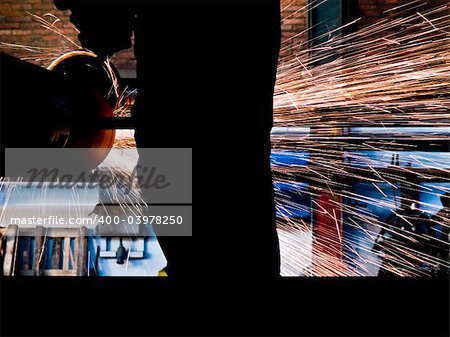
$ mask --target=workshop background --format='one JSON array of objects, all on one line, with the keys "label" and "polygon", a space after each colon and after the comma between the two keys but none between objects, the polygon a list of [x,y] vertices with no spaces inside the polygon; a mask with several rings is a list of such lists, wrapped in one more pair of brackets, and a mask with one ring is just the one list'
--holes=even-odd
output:
[{"label": "workshop background", "polygon": [[[72,40],[78,43],[77,33],[69,19],[70,13],[56,10],[52,0],[3,0],[0,4],[0,42],[27,45],[37,45],[43,48],[58,46],[71,49],[70,42],[36,23],[28,13],[46,17],[47,12],[55,15],[60,21],[56,23],[57,27]],[[285,45],[303,45],[307,49],[306,42],[308,38],[308,12],[303,10],[308,4],[308,0],[281,0],[282,16],[282,39]],[[363,19],[357,23],[359,27],[367,26],[385,17],[385,11],[404,3],[404,0],[350,0],[348,6]],[[135,77],[135,60],[132,48],[117,53],[111,60],[123,76],[128,77]],[[427,0],[430,6],[449,3],[445,0]],[[292,53],[292,49],[286,48],[282,51],[281,56]],[[9,51],[13,55],[20,55],[20,51]],[[44,62],[38,60],[29,60],[38,64]],[[171,24],[169,14],[167,25]]]},{"label": "workshop background", "polygon": [[[45,28],[39,26],[27,12],[43,17],[47,13],[53,13],[60,21],[55,25],[65,34],[71,39],[79,43],[77,37],[77,33],[68,19],[70,15],[69,11],[62,12],[55,9],[54,5],[52,0],[3,0],[0,5],[0,12],[2,13],[0,19],[0,41],[10,43],[28,45],[38,45],[44,48],[49,47],[53,47],[57,44],[64,48],[71,48],[70,42],[64,39]],[[285,40],[289,38],[296,37],[289,43],[294,43],[307,40],[307,23],[308,19],[306,14],[299,16],[292,17],[294,13],[306,6],[308,0],[282,0],[282,6],[284,7],[283,14],[282,35]],[[117,53],[111,60],[123,76],[127,77],[131,77],[135,76],[135,68],[136,64],[132,48]],[[167,20],[167,25],[171,24],[170,14]],[[32,62],[41,63],[43,62],[34,60]],[[10,54],[19,54],[17,51]]]},{"label": "workshop background", "polygon": [[[274,97],[274,119],[272,163],[277,204],[277,214],[282,260],[282,274],[292,276],[376,276],[384,273],[402,276],[415,276],[447,274],[450,267],[448,252],[448,230],[450,223],[445,203],[450,194],[449,119],[449,88],[448,77],[450,62],[448,39],[450,32],[448,0],[281,0],[282,14],[282,40],[277,84]],[[76,49],[77,33],[69,21],[69,13],[56,11],[51,0],[3,0],[1,4],[0,35],[2,50],[37,64],[48,65],[54,49],[59,53]],[[115,54],[112,61],[125,81],[135,78],[135,62],[132,49]],[[133,130],[122,130],[116,134],[115,147],[133,147]],[[429,222],[433,223],[426,234],[417,232],[417,225],[426,227]],[[115,109],[116,116],[122,116],[119,109]],[[167,25],[173,24],[168,14]],[[43,27],[43,19],[51,24]],[[405,235],[404,227],[412,227]]]}]

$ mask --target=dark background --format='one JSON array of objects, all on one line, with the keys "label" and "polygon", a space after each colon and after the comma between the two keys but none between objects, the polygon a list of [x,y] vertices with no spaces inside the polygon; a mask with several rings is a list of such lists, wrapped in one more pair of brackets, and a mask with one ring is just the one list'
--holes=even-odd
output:
[{"label": "dark background", "polygon": [[[111,278],[97,279],[1,278],[1,319],[2,335],[284,335],[345,336],[355,335],[374,336],[449,336],[449,280],[433,278],[394,278],[390,279],[370,278],[286,278],[270,286],[260,287],[259,296],[253,297],[253,291],[259,287],[256,283],[249,287],[242,281],[242,293],[230,304],[223,296],[227,289],[223,285],[214,287],[212,280],[204,279],[206,294],[192,294],[186,296],[190,289],[180,289],[182,294],[178,293],[176,283],[165,278],[151,279],[119,279]],[[205,295],[210,299],[206,302],[201,299]]]}]

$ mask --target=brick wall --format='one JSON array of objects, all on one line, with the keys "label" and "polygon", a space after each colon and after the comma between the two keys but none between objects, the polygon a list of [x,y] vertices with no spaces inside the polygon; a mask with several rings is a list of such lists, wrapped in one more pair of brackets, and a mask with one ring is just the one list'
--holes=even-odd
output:
[{"label": "brick wall", "polygon": [[[48,48],[49,54],[44,55],[34,54],[26,50],[18,48],[14,49],[3,46],[5,51],[14,55],[24,57],[31,56],[30,61],[43,65],[48,64],[48,59],[54,58],[52,52],[63,51],[69,51],[77,48],[68,40],[72,40],[78,44],[77,33],[69,19],[70,11],[60,12],[54,6],[52,0],[1,0],[0,7],[0,41],[3,42],[44,48]],[[113,60],[114,64],[120,69],[135,69],[135,64],[134,55],[131,49],[118,53]],[[55,18],[47,13],[55,15],[60,20],[53,25],[60,32],[66,35],[69,39],[63,38],[56,33],[44,28],[30,15],[27,12],[34,14],[50,22],[54,22]]]},{"label": "brick wall", "polygon": [[[29,0],[1,0],[0,7],[0,40],[4,42],[51,48],[55,47],[68,48],[70,43],[62,39],[57,35],[40,27],[27,12],[33,13],[41,16],[50,12],[57,13],[51,1]],[[54,25],[73,38],[77,35],[73,29],[72,29],[67,17],[60,15],[61,22]]]},{"label": "brick wall", "polygon": [[281,0],[282,31],[282,40],[281,57],[294,53],[298,51],[291,47],[295,45],[298,48],[306,49],[307,45],[308,34],[307,30],[308,24],[307,4],[309,0]]},{"label": "brick wall", "polygon": [[[359,15],[362,19],[359,23],[359,27],[371,24],[383,18],[397,15],[403,10],[393,11],[389,12],[388,10],[392,9],[399,6],[410,4],[412,0],[358,0],[358,7]],[[409,6],[411,10],[411,14],[415,13],[415,12],[424,10],[428,8],[435,7],[441,5],[445,5],[450,2],[447,0],[423,0],[420,7],[415,8],[410,7],[414,7],[415,6]],[[408,8],[407,6],[402,8]]]},{"label": "brick wall", "polygon": [[[0,41],[10,43],[26,45],[38,47],[49,48],[54,51],[63,50],[73,50],[74,46],[69,41],[50,31],[41,27],[27,12],[38,15],[50,21],[54,19],[50,16],[44,14],[51,13],[57,16],[60,20],[54,26],[59,29],[71,39],[78,43],[77,34],[69,20],[69,12],[59,12],[54,6],[52,0],[1,0],[0,5]],[[306,15],[300,16],[292,15],[306,5],[307,0],[281,0],[283,20],[282,36],[284,41],[288,40],[300,32],[305,30],[307,23]],[[135,69],[135,64],[134,55],[132,50],[127,50],[116,54],[113,61],[117,68],[122,70]],[[47,58],[51,58],[53,55],[43,55],[37,59],[29,60],[42,65],[48,64]],[[7,52],[19,56],[30,55],[29,51],[8,49]],[[307,33],[297,37],[293,40],[289,40],[286,44],[297,43],[299,40],[306,41]]]}]

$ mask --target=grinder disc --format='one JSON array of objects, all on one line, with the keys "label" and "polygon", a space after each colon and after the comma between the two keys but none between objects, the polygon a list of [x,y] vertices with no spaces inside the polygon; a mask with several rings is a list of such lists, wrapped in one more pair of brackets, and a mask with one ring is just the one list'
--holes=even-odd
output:
[{"label": "grinder disc", "polygon": [[74,91],[77,98],[77,107],[75,110],[78,115],[72,117],[79,121],[76,126],[55,131],[57,134],[55,139],[59,138],[58,132],[67,134],[64,143],[64,147],[73,148],[90,148],[89,155],[86,165],[92,169],[96,168],[107,156],[114,142],[115,136],[115,130],[109,130],[97,129],[89,127],[95,121],[99,118],[106,117],[114,117],[114,108],[118,98],[119,88],[119,77],[118,73],[113,66],[106,62],[99,60],[95,54],[87,51],[75,51],[62,55],[47,68],[74,85]]}]

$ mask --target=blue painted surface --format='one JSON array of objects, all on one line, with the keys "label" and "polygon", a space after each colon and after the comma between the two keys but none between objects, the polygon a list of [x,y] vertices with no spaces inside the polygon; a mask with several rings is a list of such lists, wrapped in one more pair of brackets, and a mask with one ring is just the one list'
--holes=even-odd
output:
[{"label": "blue painted surface", "polygon": [[[144,237],[144,258],[132,258],[128,260],[128,262],[121,265],[118,265],[115,258],[100,258],[99,261],[98,269],[95,270],[99,276],[132,276],[151,277],[158,276],[159,272],[165,268],[167,264],[167,261],[155,235]],[[88,239],[88,257],[90,270],[94,270],[97,250],[97,246],[100,246],[102,238],[98,236],[90,236]],[[126,240],[122,241],[127,251],[129,247]],[[149,227],[150,233],[154,232]]]},{"label": "blue painted surface", "polygon": [[4,185],[0,185],[0,204],[1,206],[4,205],[6,196],[6,186]]},{"label": "blue painted surface", "polygon": [[430,216],[436,214],[442,207],[440,196],[447,192],[450,192],[450,183],[421,183],[421,190],[419,196],[420,200],[422,203],[420,206],[421,211]]},{"label": "blue painted surface", "polygon": [[311,200],[310,196],[307,192],[308,187],[309,189],[309,184],[303,183],[289,183],[276,182],[274,185],[274,189],[277,196],[278,203],[280,204],[277,208],[277,217],[287,217],[307,219],[311,216],[311,206],[310,208]]},{"label": "blue painted surface", "polygon": [[421,152],[417,151],[413,152],[403,151],[358,151],[356,152],[345,152],[344,156],[349,163],[355,167],[366,168],[370,166],[377,168],[385,168],[391,166],[393,156],[398,155],[399,157],[399,165],[404,167],[409,166],[413,168],[450,168],[450,152]]},{"label": "blue painted surface", "polygon": [[275,151],[277,152],[272,152],[271,157],[271,165],[275,166],[306,166],[309,161],[309,154],[306,152],[284,151]]},{"label": "blue painted surface", "polygon": [[450,127],[400,127],[402,128],[394,127],[352,127],[350,130],[350,135],[415,135],[419,134],[430,135],[450,135]]}]

